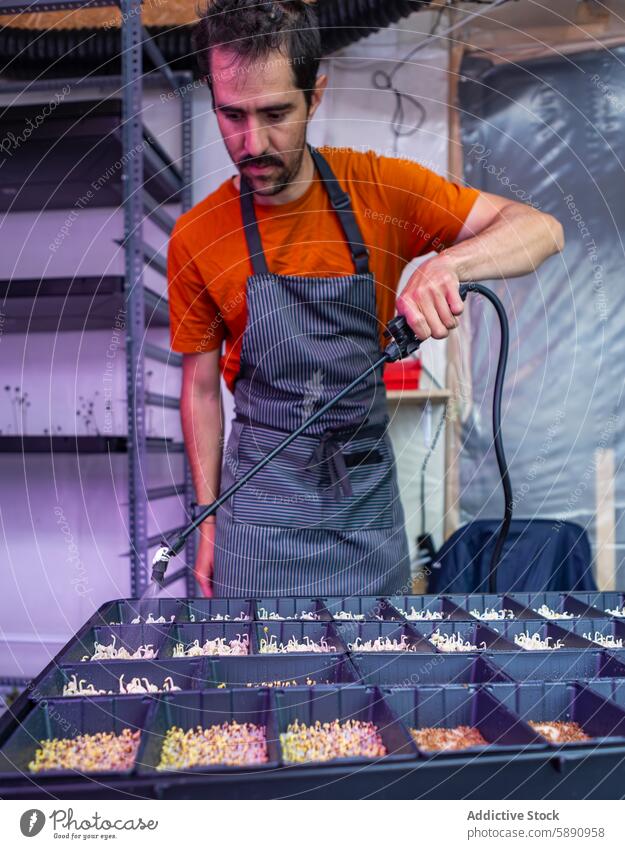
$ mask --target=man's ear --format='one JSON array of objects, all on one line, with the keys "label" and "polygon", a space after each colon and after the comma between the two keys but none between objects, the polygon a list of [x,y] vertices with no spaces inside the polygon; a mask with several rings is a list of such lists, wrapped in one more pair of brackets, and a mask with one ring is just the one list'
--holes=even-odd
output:
[{"label": "man's ear", "polygon": [[311,96],[311,101],[309,109],[309,117],[312,117],[321,103],[324,93],[328,83],[328,78],[326,74],[322,74],[317,77]]}]

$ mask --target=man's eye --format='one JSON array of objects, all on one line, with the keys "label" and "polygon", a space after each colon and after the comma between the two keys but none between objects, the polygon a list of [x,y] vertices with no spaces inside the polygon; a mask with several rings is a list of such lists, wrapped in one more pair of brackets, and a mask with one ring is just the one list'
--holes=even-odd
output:
[{"label": "man's eye", "polygon": [[230,112],[225,112],[223,113],[226,119],[233,122],[241,119],[241,117],[242,117],[240,113]]},{"label": "man's eye", "polygon": [[284,113],[282,112],[270,112],[266,114],[270,121],[276,121],[280,120],[284,117]]}]

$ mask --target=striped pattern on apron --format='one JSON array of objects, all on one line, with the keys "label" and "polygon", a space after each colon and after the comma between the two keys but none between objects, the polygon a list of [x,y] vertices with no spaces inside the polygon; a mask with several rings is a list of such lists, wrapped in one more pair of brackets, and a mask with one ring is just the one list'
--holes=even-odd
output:
[{"label": "striped pattern on apron", "polygon": [[[215,596],[393,594],[409,587],[408,548],[388,426],[385,389],[379,368],[246,484],[217,513],[214,584]],[[224,455],[221,484],[222,493],[303,421],[380,358],[374,279],[368,269],[368,256],[350,202],[318,150],[309,148],[342,224],[358,273],[342,277],[313,277],[270,274],[263,254],[249,185],[241,178],[242,212],[254,273],[247,281],[247,323],[242,344],[240,376],[235,386],[235,417]]]}]

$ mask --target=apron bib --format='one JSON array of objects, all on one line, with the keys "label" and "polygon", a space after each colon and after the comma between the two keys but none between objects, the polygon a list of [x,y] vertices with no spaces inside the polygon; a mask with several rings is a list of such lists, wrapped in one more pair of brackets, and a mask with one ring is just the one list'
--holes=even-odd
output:
[{"label": "apron bib", "polygon": [[[409,555],[392,448],[387,432],[388,418],[381,366],[246,484],[216,514],[214,596],[304,596],[392,594],[409,591]],[[242,342],[240,375],[234,388],[235,416],[223,460],[221,487],[224,491],[312,414],[380,357],[374,276],[369,272],[368,255],[348,195],[344,193],[325,159],[312,147],[308,148],[341,223],[357,272],[350,276],[325,278],[270,274],[264,257],[249,184],[241,177],[241,201],[243,221],[254,272],[247,280],[246,295],[248,318]]]}]

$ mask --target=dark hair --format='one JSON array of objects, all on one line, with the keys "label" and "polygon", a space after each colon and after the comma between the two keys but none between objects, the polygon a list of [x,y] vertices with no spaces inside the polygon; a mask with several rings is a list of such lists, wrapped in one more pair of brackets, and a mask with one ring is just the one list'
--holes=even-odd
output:
[{"label": "dark hair", "polygon": [[258,0],[209,0],[203,10],[198,10],[199,20],[192,33],[192,43],[201,73],[206,76],[212,92],[210,64],[210,49],[217,46],[224,46],[241,56],[252,61],[263,58],[271,51],[280,50],[292,66],[296,86],[303,90],[309,106],[318,71],[321,54],[321,41],[316,12],[306,0],[275,0],[269,3]]}]

